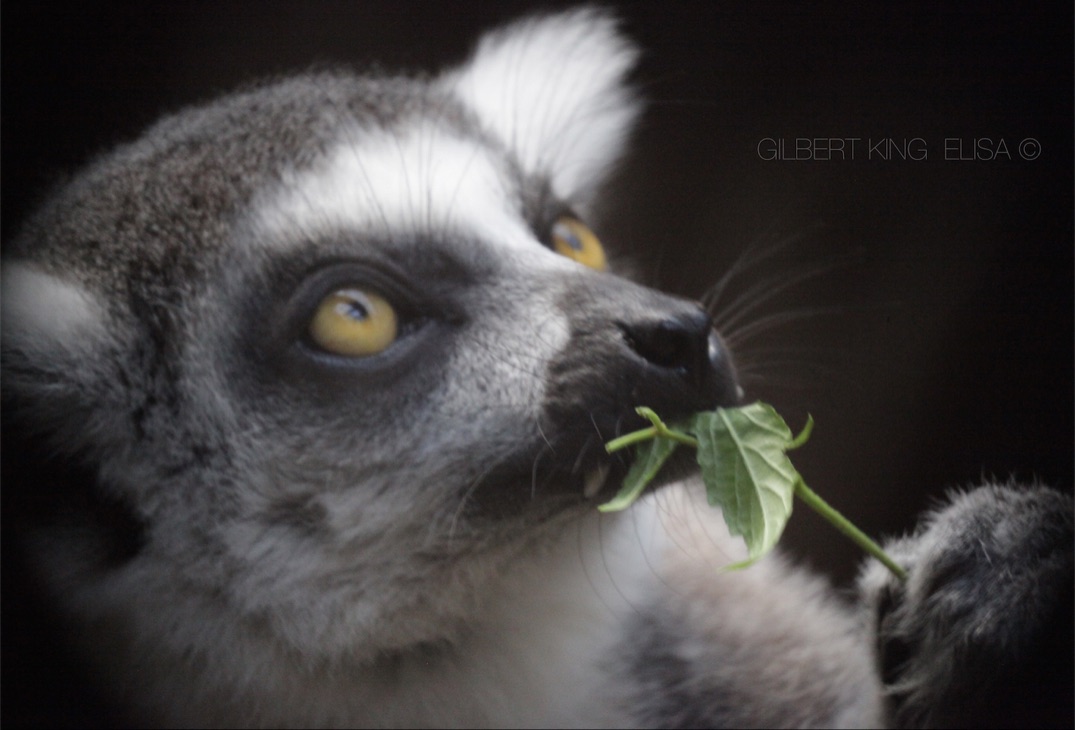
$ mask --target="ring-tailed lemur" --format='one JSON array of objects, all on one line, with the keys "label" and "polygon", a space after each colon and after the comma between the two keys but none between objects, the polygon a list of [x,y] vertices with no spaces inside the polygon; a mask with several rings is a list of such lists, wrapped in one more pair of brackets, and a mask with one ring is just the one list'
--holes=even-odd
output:
[{"label": "ring-tailed lemur", "polygon": [[987,487],[958,496],[892,549],[911,574],[903,585],[872,567],[863,572],[861,606],[850,610],[820,580],[773,557],[741,573],[718,570],[742,553],[690,482],[666,486],[627,514],[601,515],[593,508],[615,491],[626,465],[603,452],[603,442],[636,426],[635,406],[648,405],[669,418],[741,399],[730,356],[702,308],[616,277],[588,221],[604,176],[619,155],[640,105],[624,81],[637,53],[604,12],[584,9],[527,19],[487,35],[466,64],[431,78],[318,73],[267,83],[164,119],[139,139],[102,158],[55,194],[23,230],[2,267],[4,421],[42,441],[47,469],[13,487],[27,510],[26,544],[96,676],[131,721],[166,725],[529,726],[849,726],[1006,721],[1031,699],[1053,719],[1071,710],[1072,501],[1050,490]]}]

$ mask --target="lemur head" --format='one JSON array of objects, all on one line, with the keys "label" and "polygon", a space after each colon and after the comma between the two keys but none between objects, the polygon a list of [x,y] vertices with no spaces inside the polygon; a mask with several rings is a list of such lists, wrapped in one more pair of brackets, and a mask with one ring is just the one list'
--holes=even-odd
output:
[{"label": "lemur head", "polygon": [[[307,654],[387,651],[439,638],[505,562],[593,508],[615,490],[624,465],[603,452],[604,441],[639,424],[633,408],[645,404],[670,417],[737,400],[732,365],[705,312],[695,305],[628,282],[611,272],[598,239],[587,224],[599,186],[620,153],[638,108],[624,80],[637,55],[604,14],[582,10],[524,21],[486,37],[466,64],[434,78],[372,77],[323,72],[270,83],[167,118],[137,140],[100,159],[55,195],[24,230],[3,267],[3,380],[6,402],[22,427],[44,435],[55,454],[88,467],[94,478],[62,489],[64,504],[118,505],[137,537],[119,557],[100,509],[59,507],[38,542],[55,583],[91,614],[125,601],[145,608],[177,603],[244,622]],[[227,631],[226,622],[206,620],[204,632]]]}]

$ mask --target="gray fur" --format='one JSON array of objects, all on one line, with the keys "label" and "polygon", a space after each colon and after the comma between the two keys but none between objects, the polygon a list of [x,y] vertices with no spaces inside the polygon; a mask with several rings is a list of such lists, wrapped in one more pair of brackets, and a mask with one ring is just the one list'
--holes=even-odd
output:
[{"label": "gray fur", "polygon": [[[914,535],[887,546],[894,558],[910,570],[910,579],[902,585],[871,564],[859,579],[877,636],[877,651],[891,711],[899,724],[917,726],[1056,726],[1071,721],[1073,684],[1071,675],[1073,559],[1072,544],[1075,539],[1072,503],[1068,497],[1043,487],[1020,489],[1008,484],[954,494],[946,508],[927,517]],[[961,672],[952,672],[953,665],[966,668]]]},{"label": "gray fur", "polygon": [[[4,264],[3,383],[6,408],[58,472],[17,489],[32,502],[25,542],[102,687],[130,722],[166,725],[603,726],[857,726],[973,718],[983,655],[1016,673],[1035,661],[1031,648],[1071,621],[1057,612],[1071,592],[1071,500],[1048,490],[990,487],[957,499],[894,549],[913,575],[902,587],[872,569],[863,578],[864,607],[844,606],[824,582],[773,557],[742,573],[719,572],[740,550],[690,481],[658,491],[633,513],[600,517],[593,507],[613,492],[627,465],[604,454],[603,441],[638,424],[632,408],[645,403],[670,418],[738,400],[733,364],[698,306],[570,262],[547,248],[548,226],[568,209],[586,217],[639,107],[623,78],[637,54],[606,14],[586,9],[524,21],[488,36],[469,63],[430,79],[320,72],[269,82],[170,117],[88,167],[27,223]],[[405,323],[398,341],[375,359],[348,362],[311,348],[302,334],[313,303],[335,286],[358,282],[391,297]],[[612,476],[595,495],[587,481],[607,471]]]}]

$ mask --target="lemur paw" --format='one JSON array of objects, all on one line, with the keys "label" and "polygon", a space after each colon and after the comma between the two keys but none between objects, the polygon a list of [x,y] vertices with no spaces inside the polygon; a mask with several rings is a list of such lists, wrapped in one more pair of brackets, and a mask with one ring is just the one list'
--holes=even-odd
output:
[{"label": "lemur paw", "polygon": [[877,656],[892,720],[897,726],[1012,727],[1071,726],[1073,709],[1073,592],[1075,503],[1070,496],[1043,487],[1025,488],[989,486],[953,496],[950,503],[928,517],[915,534],[885,546],[894,559],[908,569],[908,580],[902,583],[877,563],[865,568],[859,584],[874,624]]}]

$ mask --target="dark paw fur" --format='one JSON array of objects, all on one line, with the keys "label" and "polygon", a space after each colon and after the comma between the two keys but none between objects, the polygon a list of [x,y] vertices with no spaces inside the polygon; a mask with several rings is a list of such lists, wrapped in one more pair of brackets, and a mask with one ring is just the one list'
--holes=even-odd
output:
[{"label": "dark paw fur", "polygon": [[871,565],[863,574],[861,586],[875,622],[878,658],[892,719],[897,726],[1004,727],[1071,727],[1073,715],[1073,644],[1073,594],[1075,563],[1072,497],[1049,489],[989,486],[954,496],[949,504],[929,517],[914,535],[885,546],[896,560],[908,568],[909,579],[903,584],[878,565]]}]

